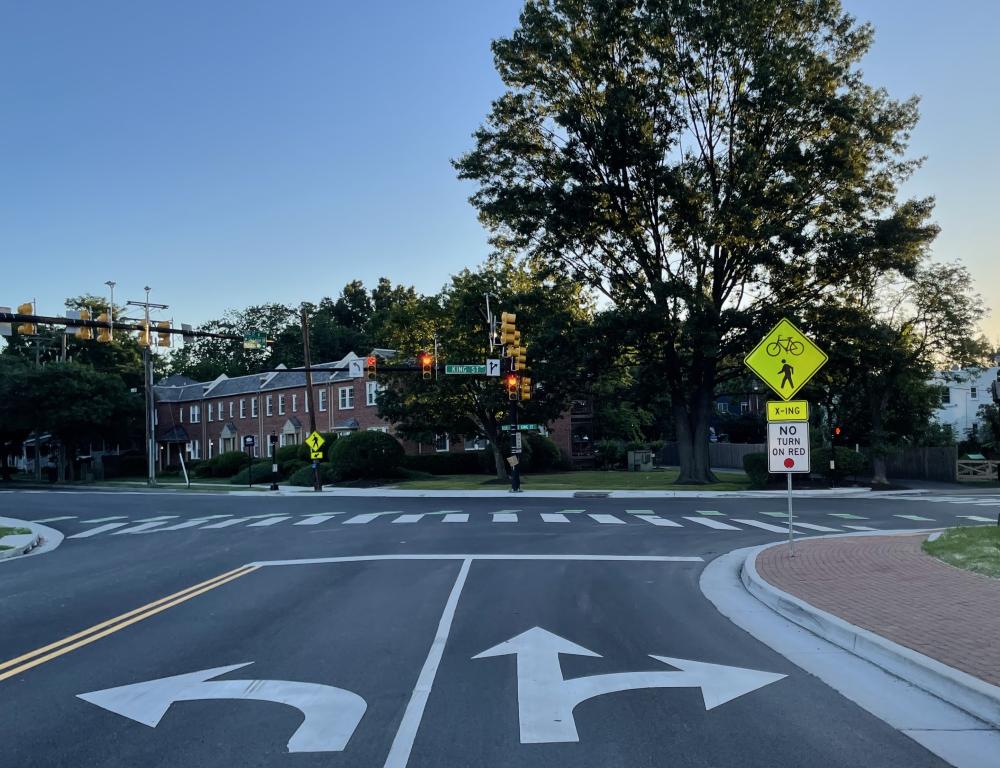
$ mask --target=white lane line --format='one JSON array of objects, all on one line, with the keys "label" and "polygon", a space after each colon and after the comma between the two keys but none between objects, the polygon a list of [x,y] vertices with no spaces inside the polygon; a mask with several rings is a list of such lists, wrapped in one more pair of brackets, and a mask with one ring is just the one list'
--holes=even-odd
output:
[{"label": "white lane line", "polygon": [[875,531],[879,529],[867,526],[851,525],[844,525],[844,527],[850,529],[860,531]]},{"label": "white lane line", "polygon": [[86,520],[81,521],[82,524],[101,523],[118,520],[127,520],[128,516],[121,515],[123,516],[112,516],[94,519]]},{"label": "white lane line", "polygon": [[642,514],[635,517],[657,526],[666,527],[675,527],[682,528],[683,526],[675,521],[655,515],[650,515]]},{"label": "white lane line", "polygon": [[921,522],[930,521],[934,521],[934,519],[921,516],[917,515],[907,515],[909,514],[902,515],[898,514],[893,516],[898,518]]},{"label": "white lane line", "polygon": [[395,736],[389,753],[384,764],[384,768],[403,768],[407,765],[418,730],[448,638],[460,595],[464,586],[471,563],[470,559],[465,559],[447,601],[438,626],[437,631]]},{"label": "white lane line", "polygon": [[798,527],[821,532],[839,532],[839,529],[820,525],[798,522],[797,521],[792,524]]},{"label": "white lane line", "polygon": [[67,537],[67,538],[71,539],[86,538],[92,536],[122,527],[128,524],[120,522],[118,523],[111,523],[104,525]]},{"label": "white lane line", "polygon": [[956,504],[980,504],[984,500],[977,498],[965,498],[953,500],[949,503]]},{"label": "white lane line", "polygon": [[270,526],[291,519],[291,516],[276,516],[274,517],[268,517],[257,522],[249,524],[247,527],[261,527]]},{"label": "white lane line", "polygon": [[454,512],[443,515],[442,522],[449,523],[467,523],[469,518],[469,513],[462,513]]},{"label": "white lane line", "polygon": [[492,521],[496,523],[518,523],[518,517],[516,513],[504,512],[497,512],[492,514]]},{"label": "white lane line", "polygon": [[710,528],[721,530],[742,530],[737,527],[729,525],[710,518],[700,517],[689,517],[685,516],[684,519],[688,520],[695,523],[703,525]]},{"label": "white lane line", "polygon": [[419,513],[415,514],[404,514],[390,521],[393,523],[401,523],[405,524],[410,523],[416,523],[424,517],[424,514]]},{"label": "white lane line", "polygon": [[162,525],[162,521],[149,521],[136,526],[117,531],[110,535],[134,534],[141,533],[156,527]]},{"label": "white lane line", "polygon": [[960,515],[959,518],[967,519],[978,522],[982,522],[995,523],[995,519],[981,516],[969,515]]},{"label": "white lane line", "polygon": [[788,530],[787,526],[783,527],[756,520],[746,519],[734,519],[735,522],[770,531],[780,533],[787,534]]},{"label": "white lane line", "polygon": [[252,517],[242,517],[240,518],[236,518],[230,519],[204,526],[199,530],[212,529],[220,529],[236,525],[245,522],[256,518]]},{"label": "white lane line", "polygon": [[380,513],[366,513],[351,518],[344,521],[344,524],[365,524],[370,522],[378,517]]},{"label": "white lane line", "polygon": [[541,519],[547,523],[569,523],[570,519],[563,514],[559,513],[541,513]]},{"label": "white lane line", "polygon": [[[44,523],[62,521],[68,520],[72,520],[77,518],[77,516],[61,516],[57,517],[54,517],[39,519],[30,522]],[[13,493],[13,490],[8,492]]]},{"label": "white lane line", "polygon": [[588,516],[597,522],[603,524],[626,524],[626,522],[610,514],[598,514],[590,513]]},{"label": "white lane line", "polygon": [[176,519],[179,515],[161,515],[161,516],[139,519],[134,522],[138,523],[162,521],[172,519]]},{"label": "white lane line", "polygon": [[327,521],[336,516],[335,514],[327,514],[323,515],[311,515],[305,519],[293,524],[297,526],[304,525],[317,525]]}]

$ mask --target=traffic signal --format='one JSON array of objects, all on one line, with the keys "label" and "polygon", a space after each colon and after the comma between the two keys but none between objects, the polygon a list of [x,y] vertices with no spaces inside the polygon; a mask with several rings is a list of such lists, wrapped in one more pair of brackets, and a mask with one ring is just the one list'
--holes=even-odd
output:
[{"label": "traffic signal", "polygon": [[[77,337],[82,340],[89,340],[93,339],[93,331],[91,328],[84,326],[79,326],[77,332]],[[85,309],[80,309],[80,320],[89,321],[91,318],[89,310]]]},{"label": "traffic signal", "polygon": [[512,370],[517,371],[522,370],[526,368],[526,357],[527,349],[526,345],[519,345],[512,350]]},{"label": "traffic signal", "polygon": [[143,323],[140,329],[138,341],[141,347],[151,347],[150,329],[147,324]]},{"label": "traffic signal", "polygon": [[418,358],[421,366],[422,378],[429,381],[432,377],[433,356],[430,353],[423,351],[418,354]]},{"label": "traffic signal", "polygon": [[169,347],[171,342],[171,335],[169,332],[170,324],[166,321],[161,321],[156,323],[158,331],[158,346],[163,347]]},{"label": "traffic signal", "polygon": [[[37,331],[37,326],[33,323],[22,323],[17,326],[18,333],[24,335],[36,335]],[[32,302],[27,302],[17,306],[17,313],[25,315],[34,315],[34,308]]]},{"label": "traffic signal", "polygon": [[511,374],[505,377],[505,386],[509,401],[516,401],[518,397],[518,376]]},{"label": "traffic signal", "polygon": [[[112,334],[110,328],[106,327],[103,327],[98,329],[97,341],[101,343],[110,343],[112,340]],[[98,322],[109,323],[109,316],[106,312],[101,314],[97,317]]]},{"label": "traffic signal", "polygon": [[366,366],[367,378],[371,380],[375,379],[377,375],[377,359],[375,355],[371,355],[366,358]]},{"label": "traffic signal", "polygon": [[523,402],[531,399],[532,391],[532,383],[530,377],[522,377],[520,381],[520,398]]},{"label": "traffic signal", "polygon": [[515,335],[517,332],[515,328],[516,316],[514,313],[509,313],[505,312],[501,314],[500,335],[500,344],[503,346],[513,345],[515,342]]}]

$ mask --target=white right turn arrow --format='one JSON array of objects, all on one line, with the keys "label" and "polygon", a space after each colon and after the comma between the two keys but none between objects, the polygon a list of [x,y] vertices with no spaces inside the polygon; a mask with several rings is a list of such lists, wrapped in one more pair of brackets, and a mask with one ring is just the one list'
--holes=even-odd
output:
[{"label": "white right turn arrow", "polygon": [[519,721],[521,743],[578,742],[579,738],[573,715],[574,707],[589,698],[632,689],[696,687],[701,689],[705,707],[709,710],[786,677],[780,674],[654,655],[650,657],[676,668],[677,672],[653,671],[596,675],[566,680],[562,676],[559,654],[569,654],[596,657],[600,655],[536,626],[473,657],[477,659],[505,655],[515,655],[517,660]]}]

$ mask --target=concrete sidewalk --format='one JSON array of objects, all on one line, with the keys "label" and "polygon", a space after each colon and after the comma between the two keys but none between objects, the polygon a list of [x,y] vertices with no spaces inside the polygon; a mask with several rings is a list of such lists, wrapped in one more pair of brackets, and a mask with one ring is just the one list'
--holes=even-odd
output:
[{"label": "concrete sidewalk", "polygon": [[748,560],[742,577],[752,593],[787,618],[996,726],[1000,726],[1000,581],[953,567],[921,552],[926,533],[915,535],[855,535],[805,540],[795,544],[795,556],[790,558],[787,544],[767,547]]}]

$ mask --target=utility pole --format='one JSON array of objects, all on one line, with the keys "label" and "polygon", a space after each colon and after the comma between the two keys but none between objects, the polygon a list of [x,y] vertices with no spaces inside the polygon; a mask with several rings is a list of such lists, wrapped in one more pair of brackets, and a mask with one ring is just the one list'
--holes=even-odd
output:
[{"label": "utility pole", "polygon": [[155,412],[155,406],[153,394],[153,381],[150,321],[150,309],[168,309],[168,305],[152,303],[149,300],[150,287],[145,285],[146,301],[128,301],[126,305],[131,306],[143,307],[144,313],[145,343],[143,347],[144,384],[145,402],[145,432],[147,459],[147,486],[156,486],[156,465]]},{"label": "utility pole", "polygon": [[[316,422],[313,398],[310,345],[309,339],[308,314],[304,307],[301,311],[301,322],[303,341],[304,361],[306,380],[306,407],[309,414],[310,434],[316,431]],[[321,492],[321,485],[317,461],[313,461],[314,491]]]}]

